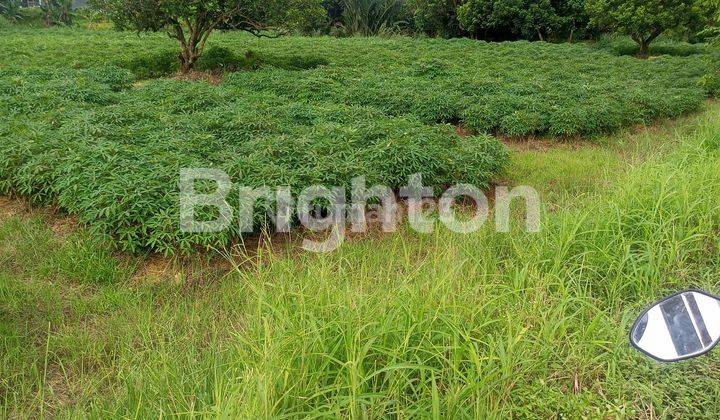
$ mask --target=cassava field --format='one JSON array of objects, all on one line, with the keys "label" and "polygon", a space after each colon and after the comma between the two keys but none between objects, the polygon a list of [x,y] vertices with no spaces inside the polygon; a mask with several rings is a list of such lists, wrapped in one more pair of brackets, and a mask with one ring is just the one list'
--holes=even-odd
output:
[{"label": "cassava field", "polygon": [[[286,37],[266,40],[235,33],[214,34],[193,78],[176,78],[175,44],[165,36],[78,29],[28,29],[0,27],[0,356],[0,417],[222,417],[226,418],[335,417],[368,418],[589,417],[687,418],[720,416],[720,353],[682,363],[658,364],[630,347],[627,333],[635,317],[651,302],[676,290],[693,287],[717,292],[720,285],[720,107],[699,81],[708,72],[703,49],[639,60],[602,45],[389,38]],[[321,254],[301,251],[296,243],[303,234],[242,236],[236,229],[212,234],[185,234],[178,229],[178,171],[184,167],[218,167],[246,186],[289,186],[294,193],[314,184],[348,187],[354,175],[398,189],[416,172],[437,191],[450,184],[533,186],[542,196],[541,232],[525,233],[518,219],[509,233],[498,233],[490,222],[479,232],[462,236],[439,226],[429,235],[402,226],[396,233],[373,232],[349,238],[337,251]],[[257,232],[269,230],[260,214],[255,218]]]}]

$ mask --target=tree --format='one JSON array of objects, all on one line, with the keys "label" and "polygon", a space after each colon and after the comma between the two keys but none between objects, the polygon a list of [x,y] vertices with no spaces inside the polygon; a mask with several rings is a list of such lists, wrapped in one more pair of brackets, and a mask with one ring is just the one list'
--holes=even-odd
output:
[{"label": "tree", "polygon": [[118,29],[131,29],[141,32],[153,32],[166,31],[169,36],[179,42],[181,49],[179,56],[182,72],[186,73],[192,70],[203,52],[208,38],[217,29],[234,29],[247,31],[257,36],[267,36],[267,31],[274,29],[302,29],[312,26],[310,22],[320,19],[325,15],[321,0],[94,0],[94,6],[107,13]]},{"label": "tree", "polygon": [[458,36],[462,34],[462,30],[458,21],[457,14],[457,9],[463,0],[409,0],[408,4],[412,12],[415,28],[431,36],[440,36],[448,38]]},{"label": "tree", "polygon": [[646,59],[649,55],[649,47],[654,40],[667,31],[688,29],[698,26],[702,20],[708,20],[711,11],[703,7],[698,7],[698,0],[587,0],[587,7],[591,17],[591,22],[603,29],[610,30],[628,35],[640,46],[638,56]]},{"label": "tree", "polygon": [[590,19],[586,9],[586,0],[559,0],[555,2],[555,9],[560,18],[561,30],[568,42],[572,43],[578,33],[583,37],[588,37],[588,26]]},{"label": "tree", "polygon": [[458,19],[462,28],[477,37],[499,40],[518,39],[559,40],[564,39],[572,41],[577,31],[584,30],[587,26],[588,18],[585,12],[584,0],[466,0],[458,9]]},{"label": "tree", "polygon": [[72,0],[46,0],[41,3],[41,9],[43,13],[43,21],[47,27],[57,24],[71,25],[73,21],[72,6]]}]

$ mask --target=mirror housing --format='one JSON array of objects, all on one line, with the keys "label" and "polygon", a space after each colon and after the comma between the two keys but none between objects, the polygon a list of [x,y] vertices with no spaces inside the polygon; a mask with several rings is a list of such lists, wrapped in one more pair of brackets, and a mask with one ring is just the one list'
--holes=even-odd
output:
[{"label": "mirror housing", "polygon": [[720,298],[714,296],[705,292],[696,290],[687,290],[673,295],[655,304],[641,314],[635,322],[630,333],[630,340],[633,346],[643,353],[658,361],[665,362],[673,362],[696,357],[708,353],[720,340]]}]

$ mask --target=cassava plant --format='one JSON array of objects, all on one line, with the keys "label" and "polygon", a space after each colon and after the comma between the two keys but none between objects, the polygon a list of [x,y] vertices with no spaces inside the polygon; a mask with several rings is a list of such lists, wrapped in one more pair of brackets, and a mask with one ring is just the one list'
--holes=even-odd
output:
[{"label": "cassava plant", "polygon": [[320,19],[324,13],[321,0],[95,0],[94,6],[107,13],[118,29],[131,29],[141,32],[153,32],[166,31],[169,36],[179,42],[181,49],[179,56],[181,73],[191,72],[204,51],[207,40],[216,29],[234,29],[246,31],[258,36],[266,36],[269,30],[303,29],[307,27],[309,22]]}]

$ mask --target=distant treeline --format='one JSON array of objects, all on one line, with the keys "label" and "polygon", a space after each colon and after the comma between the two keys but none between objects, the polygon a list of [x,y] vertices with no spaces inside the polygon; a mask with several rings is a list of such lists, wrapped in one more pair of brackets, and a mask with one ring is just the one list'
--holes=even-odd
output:
[{"label": "distant treeline", "polygon": [[[111,20],[117,29],[133,29],[139,31],[165,31],[182,43],[183,32],[188,29],[193,45],[187,44],[190,68],[203,52],[204,42],[214,30],[231,28],[245,30],[259,35],[269,30],[284,32],[298,31],[308,34],[328,34],[338,36],[367,36],[389,34],[422,35],[447,38],[462,37],[494,41],[519,40],[564,42],[593,38],[605,33],[625,34],[638,45],[638,57],[649,57],[651,43],[662,35],[674,35],[692,42],[717,35],[720,0],[225,0],[221,1],[185,0],[90,0],[90,8],[73,9],[81,2],[70,0],[41,0],[36,16],[47,26],[72,24],[77,15],[86,20]],[[0,12],[8,21],[23,20],[22,6],[31,4],[26,0],[0,0]]]},{"label": "distant treeline", "polygon": [[[688,15],[701,14],[717,7],[715,0],[684,1],[679,0],[453,0],[322,0],[328,15],[328,28],[313,28],[320,31],[325,30],[336,35],[379,34],[387,32],[420,33],[428,36],[449,38],[462,37],[497,41],[526,39],[530,40],[569,41],[592,38],[604,32],[615,32],[602,16],[609,9],[624,9],[624,15],[636,15],[644,9],[649,14],[657,14],[653,9],[658,7],[672,13],[680,12]],[[692,38],[707,25],[707,19],[697,19],[693,17],[678,25],[667,25]],[[687,10],[672,10],[683,4],[688,6]],[[655,3],[647,8],[643,3]],[[669,3],[666,7],[661,3]]]}]

